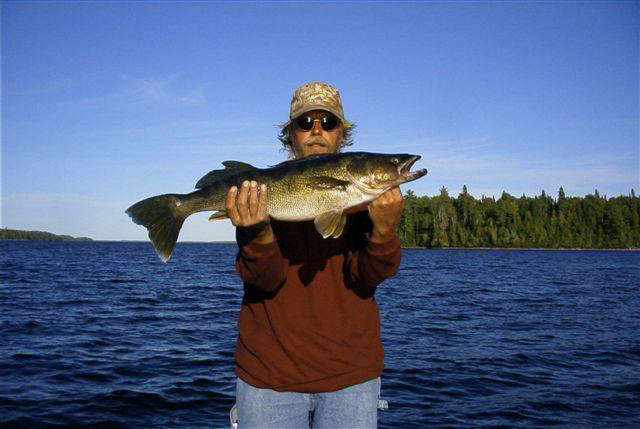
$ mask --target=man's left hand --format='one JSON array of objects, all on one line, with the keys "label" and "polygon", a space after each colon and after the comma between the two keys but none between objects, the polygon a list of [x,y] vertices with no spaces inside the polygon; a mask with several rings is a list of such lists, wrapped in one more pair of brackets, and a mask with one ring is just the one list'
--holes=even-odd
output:
[{"label": "man's left hand", "polygon": [[371,241],[379,243],[385,242],[395,237],[398,226],[400,222],[404,206],[404,199],[399,187],[394,187],[385,192],[370,203],[368,207],[369,215],[373,224],[373,229],[370,237]]}]

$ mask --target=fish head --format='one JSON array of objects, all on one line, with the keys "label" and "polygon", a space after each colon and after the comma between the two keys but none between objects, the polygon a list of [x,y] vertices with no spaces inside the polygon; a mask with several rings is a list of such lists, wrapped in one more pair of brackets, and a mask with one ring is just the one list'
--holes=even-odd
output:
[{"label": "fish head", "polygon": [[415,162],[421,159],[421,155],[404,154],[384,154],[362,153],[352,160],[347,167],[347,171],[350,179],[354,185],[364,192],[370,194],[379,194],[395,186],[415,180],[427,174],[427,170],[424,168],[411,172],[411,168]]}]

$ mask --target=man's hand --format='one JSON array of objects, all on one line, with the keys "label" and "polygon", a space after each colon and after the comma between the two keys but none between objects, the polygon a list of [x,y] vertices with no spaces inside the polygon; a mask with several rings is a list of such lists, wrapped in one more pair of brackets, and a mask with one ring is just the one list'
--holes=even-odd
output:
[{"label": "man's hand", "polygon": [[227,194],[226,203],[226,211],[233,225],[239,228],[237,232],[242,242],[247,243],[253,241],[264,244],[269,243],[275,240],[267,212],[267,204],[268,198],[266,185],[262,184],[258,193],[258,184],[254,181],[244,181],[239,191],[235,186],[231,187]]},{"label": "man's hand", "polygon": [[395,187],[390,189],[371,202],[368,207],[369,215],[373,224],[373,230],[370,237],[371,241],[379,243],[386,242],[395,236],[402,214],[404,206],[404,199],[399,187]]}]

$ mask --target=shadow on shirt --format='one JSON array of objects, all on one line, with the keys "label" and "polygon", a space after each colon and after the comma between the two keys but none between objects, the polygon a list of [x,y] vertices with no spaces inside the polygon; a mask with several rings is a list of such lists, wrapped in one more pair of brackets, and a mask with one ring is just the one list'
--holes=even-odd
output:
[{"label": "shadow on shirt", "polygon": [[[313,221],[295,222],[288,222],[272,220],[272,227],[283,257],[288,260],[289,265],[297,268],[298,281],[306,287],[314,287],[313,280],[321,272],[328,270],[333,270],[332,277],[343,277],[345,286],[350,289],[362,299],[372,298],[375,289],[362,284],[358,277],[357,267],[352,268],[350,263],[355,253],[362,250],[367,243],[366,234],[372,230],[372,224],[366,211],[349,214],[343,234],[337,238],[330,237],[325,239],[316,231]],[[244,301],[248,303],[259,302],[272,298],[277,294],[279,288],[271,293],[249,285],[245,289]]]}]

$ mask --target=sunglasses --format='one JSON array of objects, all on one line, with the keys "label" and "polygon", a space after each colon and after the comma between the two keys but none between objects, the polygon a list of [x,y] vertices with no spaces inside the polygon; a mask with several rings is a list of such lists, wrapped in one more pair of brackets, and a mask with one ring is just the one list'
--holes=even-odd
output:
[{"label": "sunglasses", "polygon": [[309,116],[304,116],[298,117],[295,121],[296,126],[304,131],[308,131],[312,129],[316,121],[320,122],[322,129],[326,131],[330,131],[334,129],[338,126],[339,122],[337,118],[333,115],[327,115],[319,119],[314,119]]}]

